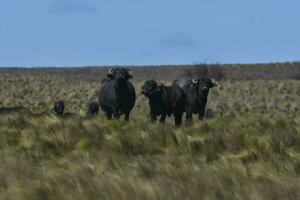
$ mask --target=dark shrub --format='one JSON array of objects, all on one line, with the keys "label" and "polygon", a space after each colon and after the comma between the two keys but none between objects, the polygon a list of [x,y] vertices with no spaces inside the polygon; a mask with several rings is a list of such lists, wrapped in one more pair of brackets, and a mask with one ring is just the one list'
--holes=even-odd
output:
[{"label": "dark shrub", "polygon": [[212,78],[219,81],[219,80],[224,79],[225,79],[226,76],[224,67],[218,64],[206,65],[208,64],[196,64],[196,65],[189,67],[186,69],[184,71],[182,75],[182,76],[187,77],[201,77],[199,78],[205,77]]}]

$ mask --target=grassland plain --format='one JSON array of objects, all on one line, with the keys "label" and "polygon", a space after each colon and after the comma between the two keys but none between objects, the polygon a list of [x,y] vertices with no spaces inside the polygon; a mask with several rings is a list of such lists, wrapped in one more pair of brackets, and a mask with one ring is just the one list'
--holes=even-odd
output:
[{"label": "grassland plain", "polygon": [[[219,81],[219,86],[210,92],[207,118],[203,123],[195,119],[193,125],[189,127],[175,128],[170,118],[165,125],[149,123],[147,100],[139,93],[143,78],[137,76],[134,82],[137,90],[137,101],[129,124],[122,121],[107,121],[102,112],[99,117],[91,118],[85,117],[87,102],[97,99],[100,81],[94,78],[51,74],[29,74],[17,75],[8,70],[0,76],[0,107],[25,106],[34,112],[23,112],[0,115],[0,199],[31,199],[64,199],[68,200],[85,199],[256,199],[300,199],[300,80],[290,79],[227,79]],[[53,102],[59,98],[66,102],[67,111],[75,114],[67,118],[60,118],[50,113]],[[170,83],[167,77],[161,82]]]}]

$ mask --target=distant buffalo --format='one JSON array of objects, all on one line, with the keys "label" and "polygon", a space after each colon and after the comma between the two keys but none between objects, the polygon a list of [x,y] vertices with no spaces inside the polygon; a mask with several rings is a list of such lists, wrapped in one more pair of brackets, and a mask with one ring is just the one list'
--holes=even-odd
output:
[{"label": "distant buffalo", "polygon": [[55,101],[54,104],[53,109],[55,112],[57,116],[63,116],[64,114],[65,105],[64,101],[60,100],[59,101]]},{"label": "distant buffalo", "polygon": [[213,79],[207,78],[181,78],[174,81],[173,80],[173,85],[177,85],[183,89],[187,98],[186,103],[185,109],[187,121],[189,124],[192,120],[192,114],[198,114],[200,120],[203,120],[205,113],[206,106],[207,102],[207,98],[209,93],[210,88],[216,87],[217,85],[214,81]]},{"label": "distant buffalo", "polygon": [[88,116],[93,116],[98,115],[99,111],[99,103],[97,102],[90,102],[88,105],[87,117]]},{"label": "distant buffalo", "polygon": [[164,123],[167,115],[173,114],[175,118],[175,125],[179,127],[182,123],[182,117],[184,110],[186,101],[186,97],[183,90],[179,86],[175,85],[170,86],[158,85],[157,81],[151,80],[147,80],[141,88],[143,93],[149,100],[150,112],[151,121],[155,123],[157,116],[161,116],[160,121],[162,123]]},{"label": "distant buffalo", "polygon": [[109,70],[107,76],[109,79],[105,78],[102,80],[102,84],[98,98],[99,98],[99,102],[102,109],[105,112],[108,119],[114,118],[119,119],[121,114],[125,114],[125,120],[128,121],[130,113],[133,108],[135,104],[136,96],[135,90],[132,84],[129,80],[133,78],[131,74],[129,69],[121,68],[116,68]]}]

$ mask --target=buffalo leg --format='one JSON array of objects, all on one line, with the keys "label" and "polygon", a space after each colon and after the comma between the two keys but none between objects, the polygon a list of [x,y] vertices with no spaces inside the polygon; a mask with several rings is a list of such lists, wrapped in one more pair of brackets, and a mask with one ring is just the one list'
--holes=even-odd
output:
[{"label": "buffalo leg", "polygon": [[130,112],[126,112],[125,115],[125,121],[129,121],[129,118]]},{"label": "buffalo leg", "polygon": [[161,118],[160,119],[160,123],[165,123],[166,115],[167,114],[162,114]]},{"label": "buffalo leg", "polygon": [[202,108],[199,113],[199,120],[203,121],[202,120],[204,119],[205,111],[205,107],[204,109]]},{"label": "buffalo leg", "polygon": [[120,117],[120,116],[117,109],[113,109],[113,116],[115,119],[119,119]]},{"label": "buffalo leg", "polygon": [[112,114],[108,112],[106,112],[106,116],[108,120],[111,120],[112,118]]},{"label": "buffalo leg", "polygon": [[203,121],[204,119],[204,115],[201,115],[199,112],[199,120]]},{"label": "buffalo leg", "polygon": [[175,119],[175,126],[181,126],[182,124],[182,114],[183,113],[179,114],[178,113],[174,115]]},{"label": "buffalo leg", "polygon": [[151,122],[154,123],[155,123],[157,119],[156,114],[152,111],[150,111]]},{"label": "buffalo leg", "polygon": [[206,108],[207,100],[206,100],[202,103],[204,104],[200,106],[199,115],[199,119],[202,120],[204,119]]}]

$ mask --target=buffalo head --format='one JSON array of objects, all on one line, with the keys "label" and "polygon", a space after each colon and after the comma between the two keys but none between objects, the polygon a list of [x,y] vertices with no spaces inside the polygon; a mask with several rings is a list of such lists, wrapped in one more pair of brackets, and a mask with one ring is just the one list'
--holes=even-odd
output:
[{"label": "buffalo head", "polygon": [[215,83],[214,79],[206,78],[202,78],[198,79],[193,79],[193,83],[196,87],[197,86],[198,91],[200,95],[200,96],[204,97],[208,97],[207,96],[209,92],[209,89],[217,86],[216,81]]},{"label": "buffalo head", "polygon": [[90,102],[89,104],[88,102],[88,107],[87,116],[94,116],[98,114],[99,110],[99,103],[97,102]]},{"label": "buffalo head", "polygon": [[141,91],[142,89],[141,93],[148,97],[155,91],[156,91],[159,86],[157,82],[153,80],[150,80],[146,81],[141,87]]},{"label": "buffalo head", "polygon": [[114,69],[110,69],[107,75],[108,78],[115,80],[122,81],[126,81],[132,78],[133,78],[132,74],[131,74],[129,69],[127,68],[128,69],[122,68],[112,68]]}]

